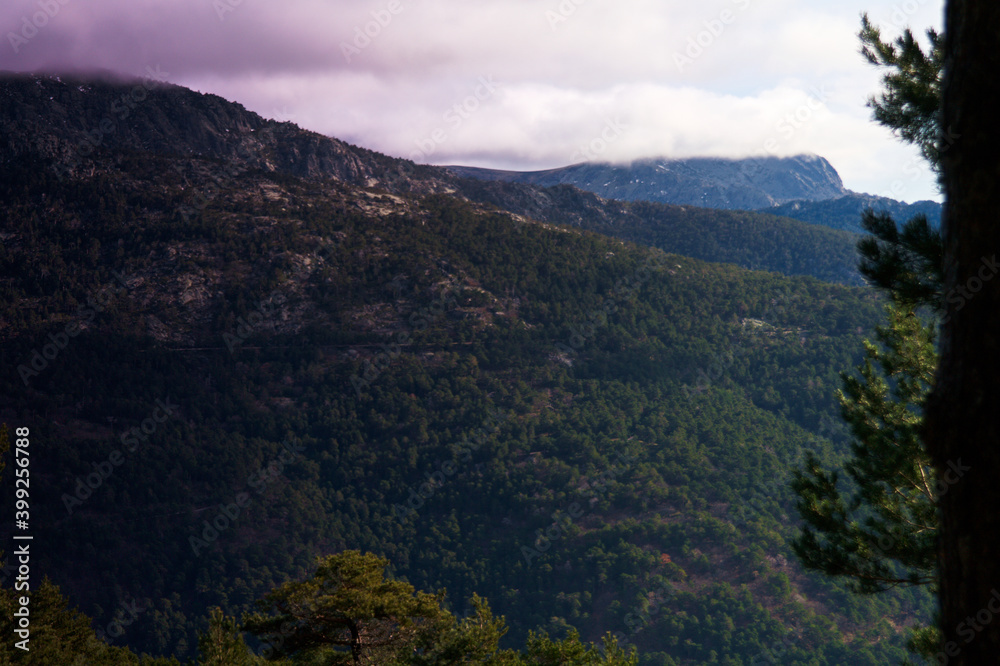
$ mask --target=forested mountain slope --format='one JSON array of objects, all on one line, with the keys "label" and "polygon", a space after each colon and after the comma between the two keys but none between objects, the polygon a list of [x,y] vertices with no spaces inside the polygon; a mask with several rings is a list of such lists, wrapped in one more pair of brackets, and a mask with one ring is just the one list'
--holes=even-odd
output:
[{"label": "forested mountain slope", "polygon": [[787,217],[833,228],[858,233],[863,231],[860,225],[861,216],[863,211],[870,208],[878,212],[888,212],[896,221],[904,222],[917,215],[925,215],[934,228],[940,227],[942,206],[938,202],[926,200],[908,204],[884,197],[855,193],[851,193],[840,198],[818,201],[795,201],[768,208],[762,209],[758,212]]},{"label": "forested mountain slope", "polygon": [[574,625],[590,641],[611,630],[639,647],[645,664],[749,664],[770,655],[787,664],[889,664],[902,657],[902,626],[929,608],[919,591],[861,600],[797,567],[786,543],[795,525],[788,476],[806,448],[831,461],[846,447],[832,398],[838,372],[853,365],[881,307],[867,290],[715,264],[519,215],[445,192],[430,180],[389,187],[381,155],[356,164],[360,177],[295,176],[253,156],[237,174],[230,160],[178,151],[109,148],[57,175],[51,144],[7,133],[0,189],[5,214],[0,252],[0,408],[4,422],[32,427],[34,568],[52,577],[103,630],[124,603],[143,609],[114,641],[156,653],[188,654],[212,604],[237,614],[275,585],[308,574],[315,555],[356,548],[388,556],[396,574],[424,590],[444,587],[459,613],[475,591],[512,625],[512,644],[539,626],[557,634]]}]

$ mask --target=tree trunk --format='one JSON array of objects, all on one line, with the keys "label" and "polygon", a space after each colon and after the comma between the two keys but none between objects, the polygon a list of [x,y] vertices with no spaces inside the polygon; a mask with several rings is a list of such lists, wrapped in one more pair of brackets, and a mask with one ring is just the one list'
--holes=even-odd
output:
[{"label": "tree trunk", "polygon": [[947,317],[942,329],[940,362],[934,391],[927,405],[925,440],[938,470],[941,522],[939,550],[941,619],[944,641],[937,662],[955,665],[1000,664],[1000,279],[997,261],[1000,249],[1000,3],[995,0],[948,0],[945,21],[945,67],[941,155],[945,203],[943,223]]},{"label": "tree trunk", "polygon": [[352,621],[348,621],[347,624],[352,637],[351,642],[351,650],[354,663],[358,664],[361,660],[361,641],[360,632],[357,624]]}]

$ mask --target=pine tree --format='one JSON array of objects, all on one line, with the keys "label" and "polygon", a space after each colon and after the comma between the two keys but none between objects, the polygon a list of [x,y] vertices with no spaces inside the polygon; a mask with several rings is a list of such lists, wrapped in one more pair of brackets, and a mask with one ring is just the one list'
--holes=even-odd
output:
[{"label": "pine tree", "polygon": [[71,666],[180,666],[179,662],[171,658],[139,657],[126,648],[109,645],[98,638],[92,627],[90,618],[71,607],[56,585],[46,578],[30,592],[31,643],[27,652],[14,647],[14,630],[17,625],[14,613],[20,606],[19,598],[24,594],[10,589],[0,589],[0,630],[6,638],[0,644],[0,664],[24,664],[30,666],[50,666],[56,664]]},{"label": "pine tree", "polygon": [[843,375],[843,389],[837,393],[843,415],[853,437],[852,456],[843,469],[850,481],[845,491],[838,472],[824,472],[811,454],[805,472],[797,472],[793,485],[805,524],[792,546],[804,566],[846,579],[850,588],[859,593],[876,593],[902,585],[925,585],[934,581],[937,491],[931,461],[920,440],[921,408],[930,389],[936,358],[934,350],[934,326],[923,323],[911,310],[897,306],[887,306],[888,325],[877,328],[878,345],[865,341],[866,359],[858,369],[860,377]]},{"label": "pine tree", "polygon": [[196,662],[197,666],[252,666],[266,664],[264,660],[253,655],[246,643],[237,621],[233,618],[224,615],[221,609],[217,607],[210,610],[208,631],[199,634],[198,647],[199,658]]},{"label": "pine tree", "polygon": [[519,666],[597,666],[601,665],[620,666],[636,666],[638,662],[637,649],[633,646],[627,651],[618,644],[617,639],[609,634],[604,637],[602,648],[582,643],[577,632],[571,629],[566,639],[559,641],[554,640],[544,633],[538,634],[533,633],[529,636],[527,649],[522,661],[517,662]]},{"label": "pine tree", "polygon": [[517,666],[519,661],[514,653],[507,651],[499,651],[499,641],[507,631],[503,617],[495,619],[485,599],[473,594],[472,604],[474,612],[439,635],[432,646],[422,652],[415,654],[405,663],[415,666],[448,666],[464,664],[490,664],[496,666],[508,665]]},{"label": "pine tree", "polygon": [[[931,391],[937,358],[934,342],[938,316],[943,309],[943,247],[940,231],[933,229],[922,214],[900,226],[890,215],[869,210],[862,215],[862,225],[870,234],[858,243],[860,273],[888,297],[887,324],[876,329],[877,345],[865,340],[865,359],[856,376],[842,375],[843,388],[838,394],[842,414],[853,436],[852,457],[844,466],[845,484],[839,471],[825,472],[811,455],[804,471],[797,472],[793,485],[804,524],[792,547],[805,566],[844,579],[853,591],[870,594],[905,585],[933,585],[936,579],[937,502],[945,488],[940,483],[922,438],[924,405]],[[942,155],[940,103],[944,40],[935,30],[928,30],[929,49],[926,53],[908,28],[893,42],[883,42],[880,31],[864,14],[859,35],[862,55],[873,65],[889,70],[882,78],[883,92],[868,101],[876,121],[892,129],[902,140],[915,145],[938,173]],[[930,658],[940,635],[935,627],[916,628],[911,638],[911,650]]]},{"label": "pine tree", "polygon": [[[893,42],[883,42],[880,29],[872,24],[865,13],[859,35],[862,56],[872,65],[887,70],[882,79],[883,92],[868,99],[868,106],[873,109],[873,119],[891,130],[905,142],[915,145],[935,172],[939,172],[941,159],[953,139],[950,133],[942,133],[940,109],[943,60],[943,37],[932,28],[925,31],[930,44],[926,52],[908,28]],[[885,291],[897,300],[917,307],[926,305],[937,311],[942,307],[941,293],[943,249],[940,232],[931,227],[924,215],[916,216],[899,227],[889,215],[867,210],[862,217],[862,226],[870,235],[859,241],[858,250],[862,258],[858,268],[872,285]]]},{"label": "pine tree", "polygon": [[868,15],[864,13],[860,33],[861,53],[871,65],[888,70],[882,77],[883,90],[880,95],[870,97],[868,103],[877,122],[891,129],[903,140],[920,148],[922,154],[935,170],[939,171],[941,149],[940,112],[943,53],[943,39],[937,31],[929,28],[926,33],[929,43],[926,53],[909,28],[892,42],[882,41],[881,30],[870,22]]},{"label": "pine tree", "polygon": [[[639,660],[634,646],[627,651],[611,636],[605,637],[602,648],[582,641],[574,630],[563,640],[553,640],[543,633],[530,635],[525,653],[499,649],[499,641],[507,630],[503,617],[494,617],[485,599],[473,595],[472,602],[474,612],[460,622],[442,606],[444,593],[431,594],[414,590],[411,585],[385,576],[388,561],[373,554],[347,551],[320,559],[317,573],[307,581],[286,583],[265,596],[259,604],[265,612],[246,617],[242,628],[266,642],[267,660],[286,658],[295,663],[352,664],[357,663],[387,666],[536,666],[543,663],[564,666],[635,666]],[[257,664],[233,623],[218,612],[213,612],[210,630],[200,640],[201,664]]]},{"label": "pine tree", "polygon": [[[390,663],[414,651],[429,647],[440,634],[453,624],[453,618],[442,606],[444,591],[433,594],[417,592],[407,583],[386,578],[385,571],[389,561],[369,553],[347,551],[320,559],[318,568],[312,579],[286,583],[265,596],[259,604],[267,614],[259,613],[245,619],[244,629],[263,638],[274,635],[284,638],[274,651],[279,657],[314,652],[330,652],[331,663],[382,664]],[[350,650],[336,662],[338,648]]]}]

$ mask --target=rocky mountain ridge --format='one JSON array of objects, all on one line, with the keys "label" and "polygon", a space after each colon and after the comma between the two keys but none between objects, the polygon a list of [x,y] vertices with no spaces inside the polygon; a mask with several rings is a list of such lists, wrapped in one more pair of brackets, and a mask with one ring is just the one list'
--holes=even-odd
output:
[{"label": "rocky mountain ridge", "polygon": [[627,165],[600,163],[583,163],[555,169],[527,172],[505,171],[462,166],[447,167],[455,175],[487,181],[540,186],[570,185],[609,199],[628,201],[642,201],[725,210],[751,210],[863,234],[860,224],[861,213],[867,208],[888,212],[897,220],[904,221],[917,214],[925,214],[934,226],[940,225],[941,204],[927,200],[909,204],[886,197],[855,192],[845,188],[838,173],[828,161],[815,155],[800,155],[786,158],[768,157],[739,159],[703,158],[640,160]]},{"label": "rocky mountain ridge", "polygon": [[[654,244],[661,249],[705,260],[735,263],[744,267],[857,284],[852,236],[761,214],[748,225],[746,213],[657,204],[643,205],[609,199],[567,184],[546,187],[534,184],[465,178],[446,168],[421,165],[381,154],[283,122],[266,119],[234,102],[149,78],[142,80],[50,75],[0,74],[0,164],[15,165],[36,159],[65,179],[115,174],[124,155],[139,157],[150,154],[182,158],[169,163],[189,194],[181,213],[188,219],[212,204],[218,192],[258,175],[279,174],[322,182],[334,181],[369,190],[371,194],[416,197],[449,194],[526,219],[579,227],[622,239]],[[817,181],[827,170],[824,163],[813,159]],[[828,187],[836,191],[839,182],[827,173]],[[794,250],[778,239],[794,239]],[[788,186],[789,196],[803,191]]]},{"label": "rocky mountain ridge", "polygon": [[767,157],[740,159],[710,158],[671,159],[667,158],[639,160],[626,165],[603,163],[583,163],[550,170],[527,172],[501,171],[458,166],[448,167],[452,172],[465,177],[547,186],[569,184],[605,197],[629,201],[639,200],[722,209],[760,209],[796,200],[820,200],[836,198],[848,193],[835,169],[826,159],[813,155],[800,155],[792,157]]}]

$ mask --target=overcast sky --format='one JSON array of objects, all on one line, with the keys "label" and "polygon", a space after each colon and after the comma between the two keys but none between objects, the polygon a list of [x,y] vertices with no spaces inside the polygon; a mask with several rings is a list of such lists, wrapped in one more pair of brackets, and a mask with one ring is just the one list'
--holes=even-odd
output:
[{"label": "overcast sky", "polygon": [[809,152],[828,158],[850,189],[911,201],[939,197],[934,178],[915,152],[872,121],[864,101],[879,88],[879,74],[860,58],[856,35],[863,10],[891,36],[908,24],[919,32],[942,25],[943,0],[30,0],[4,0],[0,10],[0,69],[22,71],[97,67],[142,76],[148,67],[159,67],[169,81],[237,101],[259,113],[392,155],[435,164],[461,164],[520,169],[551,168],[585,160],[622,161],[645,157],[787,155]]}]

